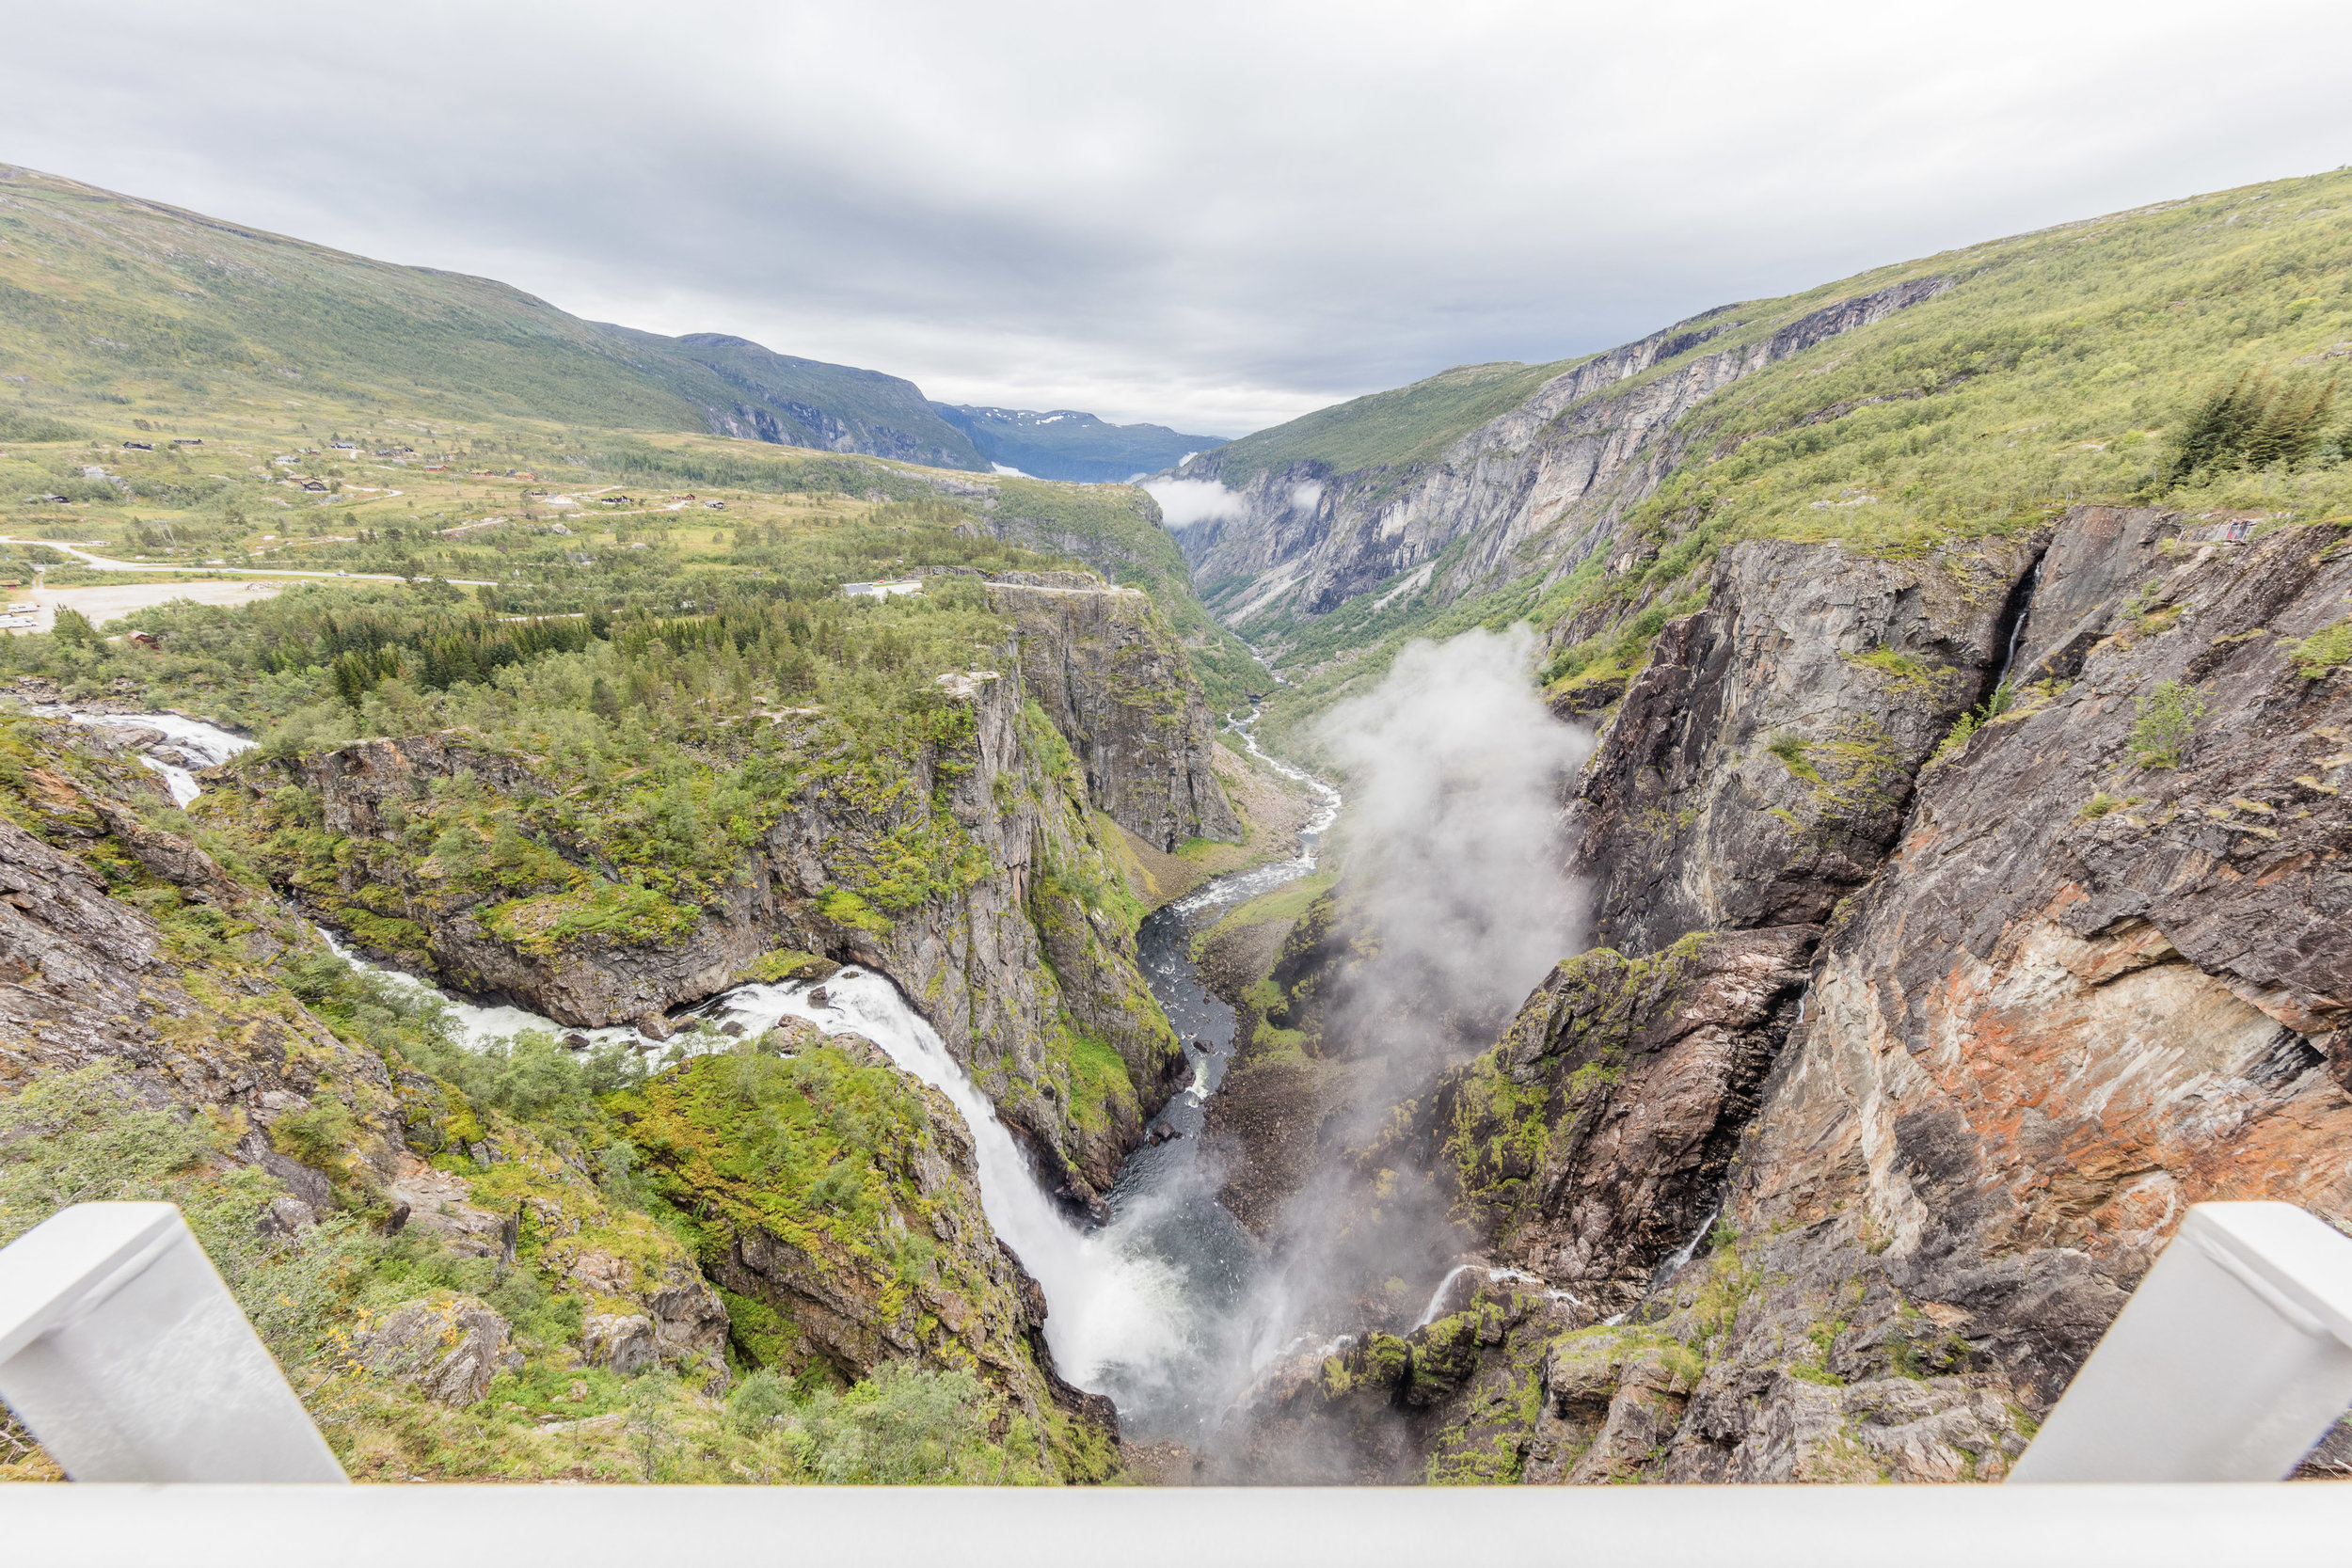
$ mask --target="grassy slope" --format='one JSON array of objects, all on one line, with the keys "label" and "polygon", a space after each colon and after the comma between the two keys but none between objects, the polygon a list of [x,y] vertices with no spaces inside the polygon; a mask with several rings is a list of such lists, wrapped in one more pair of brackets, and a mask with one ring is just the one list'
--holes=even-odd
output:
[{"label": "grassy slope", "polygon": [[[0,166],[0,504],[17,503],[6,532],[110,542],[157,560],[400,571],[408,560],[450,577],[505,577],[500,558],[380,547],[388,530],[428,540],[432,530],[495,515],[546,519],[518,467],[563,487],[671,486],[771,497],[824,498],[838,516],[866,501],[943,498],[975,515],[989,510],[1009,532],[1152,593],[1186,640],[1214,703],[1230,706],[1250,682],[1248,653],[1200,608],[1177,550],[1140,491],[941,473],[913,465],[705,436],[699,406],[746,398],[743,381],[816,404],[848,420],[899,430],[979,456],[905,381],[720,340],[675,341],[580,321],[498,282],[380,263]],[[325,449],[329,433],[453,458],[445,474]],[[348,487],[325,497],[296,491],[266,459],[320,448],[297,471]],[[205,450],[167,451],[172,435],[206,436]],[[141,528],[182,547],[137,551]],[[124,437],[165,442],[154,454],[122,451]],[[37,494],[65,494],[69,507],[24,506]],[[98,462],[122,484],[80,477]]]},{"label": "grassy slope", "polygon": [[936,417],[913,385],[867,372],[774,356],[752,346],[700,345],[585,323],[502,283],[357,257],[8,166],[0,168],[0,372],[21,378],[22,396],[67,405],[97,402],[168,418],[232,402],[260,406],[309,396],[359,407],[421,406],[445,421],[527,417],[589,427],[660,430],[705,429],[707,410],[747,401],[769,403],[783,422],[803,429],[781,404],[789,398],[835,411],[848,421],[898,426],[977,467],[981,460],[960,433]]},{"label": "grassy slope", "polygon": [[[798,403],[811,405],[849,425],[860,436],[860,449],[899,455],[920,449],[926,457],[956,467],[984,469],[988,463],[961,428],[941,418],[914,383],[879,372],[833,364],[780,354],[740,338],[712,333],[667,339],[625,328],[606,329],[649,344],[659,357],[684,361],[717,377],[756,407],[778,411],[779,423],[799,433],[793,444],[829,447],[826,432],[789,406]],[[691,377],[682,377],[680,393],[692,396]]]},{"label": "grassy slope", "polygon": [[[1742,537],[1836,539],[1857,548],[1899,554],[2035,525],[2055,508],[2080,501],[2132,501],[2306,518],[2352,512],[2343,404],[2299,462],[2174,476],[2172,444],[2203,396],[2247,372],[2307,392],[2337,376],[2352,341],[2352,175],[2335,173],[2255,186],[2059,227],[1876,270],[1793,296],[1735,308],[1739,323],[1697,353],[1754,341],[1820,306],[1917,276],[1953,277],[1958,286],[1935,299],[1773,366],[1728,388],[1686,419],[1687,452],[1657,494],[1629,511],[1619,535],[1649,539],[1658,558],[1620,578],[1590,566],[1559,579],[1539,538],[1515,581],[1453,605],[1429,593],[1401,596],[1375,611],[1376,590],[1323,617],[1262,628],[1293,641],[1274,734],[1375,677],[1406,639],[1529,618],[1555,641],[1601,619],[1581,657],[1639,655],[1639,646],[1613,649],[1649,610],[1691,602],[1717,551]],[[1618,397],[1681,364],[1677,359],[1605,394]]]}]

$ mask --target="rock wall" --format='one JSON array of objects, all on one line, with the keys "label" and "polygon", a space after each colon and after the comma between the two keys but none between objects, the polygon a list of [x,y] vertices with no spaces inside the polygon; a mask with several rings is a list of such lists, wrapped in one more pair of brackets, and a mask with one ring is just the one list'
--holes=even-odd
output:
[{"label": "rock wall", "polygon": [[1073,581],[1061,585],[998,580],[989,584],[990,606],[1015,623],[1024,695],[1040,705],[1078,754],[1090,801],[1120,825],[1165,852],[1195,837],[1238,843],[1246,833],[1213,768],[1215,733],[1204,701],[1176,641],[1146,595],[1136,590],[1104,588],[1067,574]]},{"label": "rock wall", "polygon": [[[1687,449],[1682,417],[1721,389],[1765,367],[1941,293],[1951,280],[1927,276],[1819,309],[1756,341],[1708,353],[1695,351],[1739,323],[1730,309],[1709,312],[1586,361],[1544,384],[1521,405],[1456,438],[1434,463],[1400,471],[1383,467],[1339,475],[1311,461],[1248,477],[1231,515],[1206,519],[1176,533],[1204,592],[1239,578],[1248,584],[1215,601],[1220,618],[1236,626],[1278,607],[1314,616],[1417,567],[1416,586],[1434,586],[1444,602],[1489,585],[1534,557],[1565,570],[1585,557],[1623,511],[1653,491]],[[1223,457],[1213,451],[1179,467],[1178,478],[1224,482]],[[1462,543],[1438,578],[1438,557]]]},{"label": "rock wall", "polygon": [[[1185,1070],[1182,1051],[1137,970],[1133,935],[1110,890],[1121,886],[1126,852],[1112,823],[1168,848],[1195,836],[1244,836],[1212,768],[1213,731],[1180,649],[1144,596],[1073,573],[990,587],[1014,634],[991,670],[942,677],[941,697],[962,716],[935,739],[892,759],[848,765],[821,715],[754,716],[766,734],[704,739],[717,753],[764,744],[805,780],[727,884],[707,898],[685,931],[650,941],[595,931],[559,941],[520,941],[496,922],[505,890],[448,879],[420,851],[438,785],[469,776],[501,802],[550,799],[582,784],[543,759],[501,754],[459,732],[372,741],[241,771],[242,802],[205,808],[246,839],[276,879],[364,945],[469,994],[509,997],[563,1023],[590,1027],[631,1021],[660,1030],[661,1016],[740,982],[762,955],[781,948],[866,964],[896,979],[1013,1127],[1071,1205],[1089,1211]],[[843,894],[897,878],[911,852],[937,863],[930,895],[886,909]],[[280,832],[275,792],[290,781],[315,801],[317,832]],[[549,828],[540,836],[569,866],[600,867],[594,835]],[[421,932],[397,948],[370,932]]]},{"label": "rock wall", "polygon": [[[2352,566],[2343,527],[2284,524],[2239,545],[2170,513],[2082,506],[2029,538],[1899,565],[1786,545],[1744,546],[1723,562],[1711,608],[1669,628],[1604,736],[1575,806],[1606,945],[1561,965],[1493,1051],[1405,1107],[1362,1163],[1439,1170],[1468,1254],[1523,1277],[1483,1275],[1460,1310],[1501,1314],[1469,1360],[1450,1319],[1397,1335],[1385,1359],[1352,1351],[1345,1399],[1360,1406],[1368,1370],[1400,1426],[1377,1464],[1527,1481],[1999,1480],[2193,1202],[2281,1198],[2352,1230],[2351,850],[2352,689],[2341,656]],[[1288,1384],[1288,1410],[1330,1401],[1331,1377]],[[2014,634],[2004,700],[1954,722],[1992,684]],[[1416,1369],[1449,1367],[1450,1387],[1413,1404]]]}]

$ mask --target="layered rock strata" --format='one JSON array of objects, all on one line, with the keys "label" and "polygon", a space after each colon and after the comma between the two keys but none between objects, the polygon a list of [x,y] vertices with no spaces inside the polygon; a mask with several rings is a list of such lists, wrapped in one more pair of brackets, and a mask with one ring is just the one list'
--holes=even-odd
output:
[{"label": "layered rock strata", "polygon": [[[2084,506],[2030,538],[1917,566],[1858,560],[1835,548],[1749,545],[1723,562],[1710,609],[1669,628],[1604,736],[1575,807],[1607,943],[1556,971],[1494,1050],[1406,1107],[1364,1162],[1435,1161],[1471,1255],[1523,1270],[1549,1293],[1425,1407],[1406,1394],[1438,1324],[1398,1337],[1383,1398],[1402,1431],[1374,1465],[1531,1481],[1998,1480],[2195,1201],[2280,1198],[2352,1228],[2352,1109],[2343,1041],[2352,993],[2351,696],[2343,656],[2352,564],[2340,527],[2284,525],[2235,545],[2171,513]],[[1956,723],[1959,709],[1988,690],[2014,645],[2002,695]]]}]

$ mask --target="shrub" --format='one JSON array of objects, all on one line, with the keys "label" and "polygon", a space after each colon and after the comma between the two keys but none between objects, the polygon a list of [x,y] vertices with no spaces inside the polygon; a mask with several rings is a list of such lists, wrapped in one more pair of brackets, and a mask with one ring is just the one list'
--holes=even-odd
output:
[{"label": "shrub", "polygon": [[2178,767],[2194,736],[2195,727],[2209,710],[2204,699],[2195,689],[2176,680],[2165,680],[2141,695],[2136,702],[2137,720],[2130,734],[2129,746],[2136,760],[2145,768],[2169,768]]},{"label": "shrub", "polygon": [[772,1371],[761,1370],[745,1379],[726,1399],[726,1418],[730,1427],[745,1435],[757,1436],[774,1430],[793,1418],[795,1411],[788,1388]]},{"label": "shrub", "polygon": [[69,606],[60,606],[56,609],[53,626],[54,635],[61,641],[77,647],[89,645],[100,641],[94,626],[84,613]]},{"label": "shrub", "polygon": [[2338,622],[2307,638],[2283,641],[2281,645],[2288,653],[2298,673],[2308,679],[2318,679],[2352,660],[2352,619]]},{"label": "shrub", "polygon": [[330,1094],[320,1097],[309,1109],[280,1117],[272,1126],[273,1141],[285,1152],[310,1165],[324,1168],[332,1167],[348,1149],[359,1132],[358,1121],[337,1097]]},{"label": "shrub", "polygon": [[922,1484],[978,1480],[977,1464],[986,1454],[985,1432],[975,1409],[980,1404],[978,1381],[967,1370],[928,1374],[901,1362],[880,1369],[846,1395],[818,1394],[804,1418],[815,1446],[809,1464],[818,1481],[828,1484]]},{"label": "shrub", "polygon": [[1809,742],[1803,736],[1788,730],[1774,734],[1765,748],[1770,753],[1782,761],[1791,773],[1818,783],[1820,777],[1818,770],[1808,759]]}]

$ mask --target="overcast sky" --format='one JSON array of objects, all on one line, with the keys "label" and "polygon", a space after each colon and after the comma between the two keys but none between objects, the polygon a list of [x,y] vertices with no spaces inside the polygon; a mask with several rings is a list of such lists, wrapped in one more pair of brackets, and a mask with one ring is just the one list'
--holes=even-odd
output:
[{"label": "overcast sky", "polygon": [[11,6],[0,42],[0,159],[378,257],[501,277],[578,314],[664,332],[733,331],[782,351],[906,374],[937,399],[1094,412],[1232,436],[1463,361],[1554,358],[1614,344],[1703,308],[1810,286],[1873,265],[2123,207],[2352,162],[2342,71],[2352,44],[2352,6],[2338,4],[1745,4],[1098,5],[845,3],[261,5]]}]

